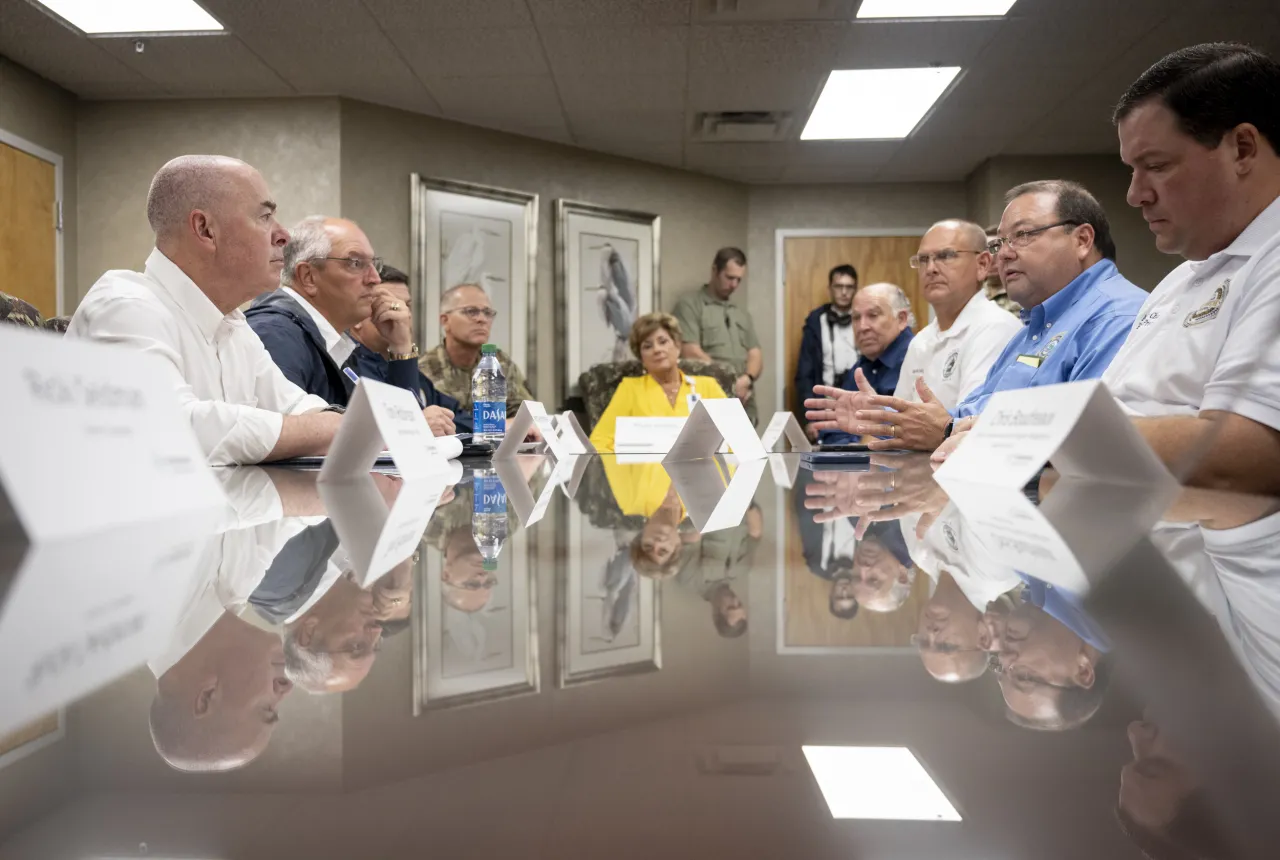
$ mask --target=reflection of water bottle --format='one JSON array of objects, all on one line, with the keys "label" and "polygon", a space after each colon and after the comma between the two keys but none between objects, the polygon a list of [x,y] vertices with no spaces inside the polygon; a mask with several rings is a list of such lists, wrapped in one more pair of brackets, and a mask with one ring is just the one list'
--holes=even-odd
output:
[{"label": "reflection of water bottle", "polygon": [[473,375],[472,386],[474,440],[478,442],[487,441],[496,444],[501,442],[505,434],[506,406],[506,380],[497,358],[497,347],[493,344],[483,344],[482,357]]},{"label": "reflection of water bottle", "polygon": [[491,571],[496,569],[498,556],[508,535],[508,520],[505,488],[493,469],[476,469],[473,475],[473,514],[472,525],[474,541],[484,561],[484,570]]}]

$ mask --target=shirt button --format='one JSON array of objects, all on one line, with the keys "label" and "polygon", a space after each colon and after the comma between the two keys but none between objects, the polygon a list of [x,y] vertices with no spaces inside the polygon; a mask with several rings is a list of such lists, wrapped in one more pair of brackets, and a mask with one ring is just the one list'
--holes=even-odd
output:
[{"label": "shirt button", "polygon": [[1052,322],[1048,322],[1045,326],[1046,329],[1050,329],[1053,324]]},{"label": "shirt button", "polygon": [[1032,339],[1034,341],[1038,341],[1038,334],[1037,336],[1033,336]]}]

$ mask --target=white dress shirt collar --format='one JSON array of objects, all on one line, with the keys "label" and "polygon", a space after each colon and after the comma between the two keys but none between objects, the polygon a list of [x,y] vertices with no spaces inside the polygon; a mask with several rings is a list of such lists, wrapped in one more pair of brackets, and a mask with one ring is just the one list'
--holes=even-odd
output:
[{"label": "white dress shirt collar", "polygon": [[1280,197],[1270,203],[1228,246],[1221,251],[1209,256],[1206,260],[1193,262],[1193,267],[1227,256],[1252,257],[1258,253],[1280,233]]},{"label": "white dress shirt collar", "polygon": [[355,343],[347,334],[338,332],[332,324],[299,293],[288,286],[280,288],[300,304],[316,324],[324,341],[327,352],[337,365],[343,365],[355,349]]},{"label": "white dress shirt collar", "polygon": [[245,321],[243,313],[238,309],[224,315],[192,279],[156,247],[146,259],[145,273],[161,286],[181,309],[192,319],[207,342],[213,343],[220,327],[226,322],[241,323]]}]

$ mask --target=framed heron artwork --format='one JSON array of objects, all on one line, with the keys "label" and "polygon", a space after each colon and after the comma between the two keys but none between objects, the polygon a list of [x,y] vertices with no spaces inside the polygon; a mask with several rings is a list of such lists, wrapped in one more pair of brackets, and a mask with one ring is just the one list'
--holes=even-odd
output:
[{"label": "framed heron artwork", "polygon": [[530,342],[536,327],[535,314],[538,195],[530,193],[446,179],[425,178],[416,173],[411,175],[411,212],[410,287],[415,300],[415,324],[423,353],[442,342],[439,312],[442,295],[452,287],[471,283],[484,289],[498,313],[489,337],[523,369],[530,380],[536,378],[535,353]]},{"label": "framed heron artwork", "polygon": [[657,215],[562,199],[555,201],[557,333],[564,350],[561,367],[560,390],[566,398],[579,392],[575,391],[580,373],[597,364],[633,359],[628,342],[631,327],[636,318],[659,307],[660,219]]}]

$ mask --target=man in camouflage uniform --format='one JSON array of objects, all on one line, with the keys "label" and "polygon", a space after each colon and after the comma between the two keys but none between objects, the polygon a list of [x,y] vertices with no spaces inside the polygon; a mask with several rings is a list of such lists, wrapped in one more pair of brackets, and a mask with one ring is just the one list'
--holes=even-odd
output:
[{"label": "man in camouflage uniform", "polygon": [[[993,263],[992,270],[985,281],[983,287],[985,296],[1002,308],[1017,317],[1023,308],[1009,297],[1001,279]],[[987,227],[985,231],[988,243],[995,239],[998,232],[998,224]]]},{"label": "man in camouflage uniform", "polygon": [[700,289],[681,298],[672,312],[679,322],[684,342],[680,358],[719,362],[731,366],[737,378],[733,390],[725,393],[741,400],[753,424],[757,422],[758,412],[753,389],[763,370],[762,351],[752,318],[745,308],[728,300],[738,288],[746,272],[746,256],[737,248],[727,247],[719,250],[714,259],[709,282]]},{"label": "man in camouflage uniform", "polygon": [[[449,288],[441,298],[440,322],[444,332],[443,342],[422,356],[419,362],[420,370],[433,384],[437,390],[457,400],[459,412],[468,412],[472,406],[472,375],[480,359],[480,349],[489,339],[493,320],[497,313],[483,288],[474,284],[464,284]],[[521,369],[501,349],[496,355],[507,381],[507,415],[512,418],[524,400],[533,398]]]},{"label": "man in camouflage uniform", "polygon": [[0,291],[0,322],[4,322],[27,327],[36,328],[42,327],[41,315],[35,307],[23,300]]}]

